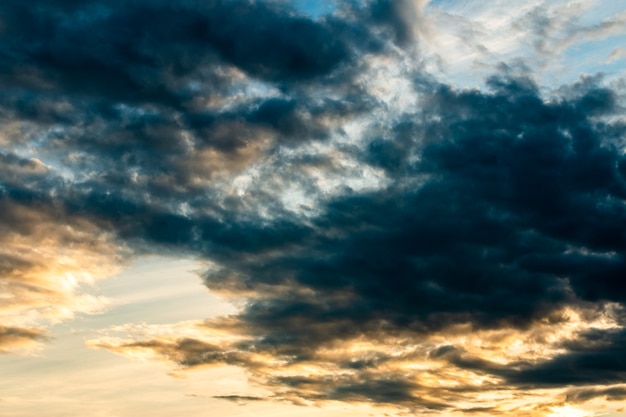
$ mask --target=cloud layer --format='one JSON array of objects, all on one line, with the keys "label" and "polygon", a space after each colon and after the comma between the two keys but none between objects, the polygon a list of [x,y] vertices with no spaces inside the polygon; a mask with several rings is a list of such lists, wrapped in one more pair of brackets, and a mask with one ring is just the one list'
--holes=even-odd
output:
[{"label": "cloud layer", "polygon": [[[430,75],[421,55],[436,32],[424,2],[401,1],[339,2],[331,13],[314,18],[281,2],[207,1],[58,2],[41,0],[34,6],[11,0],[0,7],[0,84],[5,92],[0,100],[0,262],[3,325],[0,329],[0,352],[45,340],[44,325],[100,310],[104,301],[82,293],[81,284],[89,284],[136,255],[162,253],[196,257],[207,266],[202,276],[207,287],[241,307],[236,315],[177,325],[179,332],[153,327],[140,338],[131,333],[89,341],[89,345],[128,355],[167,359],[183,368],[231,364],[246,369],[252,380],[273,392],[270,398],[301,403],[328,401],[364,402],[453,413],[540,413],[566,402],[583,403],[593,398],[624,399],[624,317],[626,262],[626,159],[624,152],[623,90],[599,76],[581,76],[577,82],[548,89],[523,64],[499,64],[480,89],[457,88]],[[563,26],[567,35],[555,48],[567,48],[579,38],[613,37],[622,26],[619,18],[592,27],[536,17],[536,8],[519,21],[540,31]],[[531,398],[544,389],[553,399],[537,404]],[[535,42],[540,55],[555,49]]]}]

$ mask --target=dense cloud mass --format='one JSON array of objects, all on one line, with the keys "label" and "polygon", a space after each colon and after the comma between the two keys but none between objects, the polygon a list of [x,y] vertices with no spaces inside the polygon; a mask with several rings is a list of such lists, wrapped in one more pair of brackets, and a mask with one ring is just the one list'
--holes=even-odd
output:
[{"label": "dense cloud mass", "polygon": [[[431,77],[419,64],[419,33],[408,16],[420,23],[421,9],[409,1],[338,2],[333,12],[316,18],[274,1],[38,1],[33,4],[9,0],[0,5],[0,208],[0,288],[2,292],[0,353],[45,340],[44,325],[100,310],[102,301],[81,292],[83,287],[134,256],[156,253],[196,257],[207,265],[202,277],[210,290],[240,305],[238,314],[197,322],[195,336],[160,334],[142,340],[100,339],[88,344],[123,354],[143,351],[186,368],[223,364],[241,367],[275,399],[303,403],[333,400],[396,405],[405,408],[495,414],[515,411],[509,400],[523,390],[569,388],[562,402],[581,403],[596,398],[625,399],[626,355],[624,308],[626,301],[626,159],[624,151],[623,91],[599,77],[582,76],[579,81],[547,92],[528,72],[501,65],[480,89],[460,89]],[[394,70],[410,100],[387,100],[379,87]],[[476,395],[483,391],[501,395],[498,407]],[[233,401],[258,398],[233,394]]]}]

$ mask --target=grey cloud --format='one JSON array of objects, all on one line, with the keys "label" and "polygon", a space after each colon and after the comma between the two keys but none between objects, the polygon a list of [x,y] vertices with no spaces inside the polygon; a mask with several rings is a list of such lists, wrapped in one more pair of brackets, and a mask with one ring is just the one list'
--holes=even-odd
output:
[{"label": "grey cloud", "polygon": [[509,379],[513,382],[541,386],[586,385],[595,384],[608,385],[622,382],[626,376],[626,361],[624,360],[626,348],[626,338],[623,330],[615,331],[596,331],[585,334],[581,341],[567,346],[568,352],[558,356],[548,361],[532,366],[526,367],[519,372],[512,373]]},{"label": "grey cloud", "polygon": [[35,328],[15,327],[0,326],[0,353],[7,353],[12,350],[22,348],[31,344],[49,340],[49,339],[45,332]]},{"label": "grey cloud", "polygon": [[611,401],[618,401],[626,399],[626,388],[622,386],[614,386],[616,387],[602,388],[590,388],[574,389],[567,392],[566,397],[566,401],[573,403],[582,403],[597,398],[605,398]]},{"label": "grey cloud", "polygon": [[251,396],[229,395],[224,395],[222,396],[215,396],[212,398],[222,399],[234,402],[238,404],[244,405],[250,402],[259,401],[263,401],[267,398]]},{"label": "grey cloud", "polygon": [[[387,171],[395,182],[385,189],[340,195],[330,199],[320,215],[303,225],[296,217],[264,224],[239,222],[229,216],[230,223],[145,211],[128,215],[144,219],[125,233],[156,243],[166,242],[192,249],[216,261],[221,269],[207,271],[205,278],[208,287],[233,297],[249,298],[230,331],[253,339],[217,353],[211,348],[202,348],[197,355],[179,343],[169,347],[184,356],[177,363],[191,367],[220,361],[253,370],[259,367],[241,359],[253,352],[266,354],[294,365],[310,363],[329,367],[320,350],[354,339],[400,337],[418,341],[458,324],[469,324],[475,331],[505,328],[528,329],[567,306],[606,301],[624,303],[623,256],[626,234],[615,224],[622,224],[624,187],[623,158],[617,146],[625,128],[602,119],[618,111],[616,93],[588,81],[575,86],[559,101],[544,100],[530,79],[497,77],[490,80],[491,92],[455,91],[444,85],[434,86],[424,97],[425,109],[408,115],[393,131],[392,139],[373,139],[370,146],[356,151],[360,159]],[[601,330],[608,343],[599,349],[566,347],[569,352],[538,363],[524,362],[501,365],[452,347],[432,351],[429,359],[443,361],[458,369],[467,370],[525,387],[615,382],[624,377],[619,365],[621,338]],[[389,403],[414,402],[427,408],[445,405],[420,403],[420,387],[393,383],[377,386],[372,370],[393,362],[385,352],[373,352],[362,357],[344,358],[331,365],[356,376],[332,383],[324,377],[277,377],[268,384],[290,388],[292,397]],[[113,213],[120,211],[99,201],[92,205]]]}]

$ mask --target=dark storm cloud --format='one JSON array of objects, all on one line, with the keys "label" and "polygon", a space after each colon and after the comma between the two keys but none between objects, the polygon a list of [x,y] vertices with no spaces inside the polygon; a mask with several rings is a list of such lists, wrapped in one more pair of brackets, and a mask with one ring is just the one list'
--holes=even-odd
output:
[{"label": "dark storm cloud", "polygon": [[[392,172],[398,185],[376,192],[340,197],[328,204],[324,215],[317,219],[310,237],[289,250],[262,259],[220,260],[232,273],[207,275],[207,286],[217,289],[230,286],[233,293],[256,287],[261,295],[239,316],[257,338],[255,347],[302,361],[309,360],[319,346],[364,335],[413,333],[415,337],[468,321],[476,328],[527,327],[566,305],[605,300],[624,303],[626,266],[622,253],[626,244],[624,199],[625,189],[621,143],[625,127],[603,121],[602,116],[618,112],[615,93],[598,85],[572,86],[572,97],[549,101],[542,99],[530,80],[503,77],[490,80],[493,92],[454,91],[443,85],[427,96],[421,123],[408,121],[396,128],[394,140],[374,140],[363,158]],[[624,377],[618,366],[623,355],[620,339],[610,338],[606,350],[570,352],[541,364],[519,363],[520,372],[511,371],[484,360],[456,354],[448,358],[455,366],[503,377],[514,383],[553,384],[615,382]],[[274,292],[284,287],[302,287],[302,291]],[[421,162],[409,162],[412,153],[421,155]]]},{"label": "dark storm cloud", "polygon": [[295,80],[327,75],[350,58],[352,52],[346,40],[338,37],[331,24],[291,15],[263,3],[219,1],[203,2],[92,2],[79,3],[39,2],[36,7],[18,2],[8,2],[1,8],[4,25],[2,50],[3,82],[13,89],[18,86],[43,90],[55,90],[67,94],[101,95],[123,101],[156,102],[175,100],[176,92],[167,88],[168,76],[178,80],[212,69],[212,65],[222,62],[240,68],[255,77],[270,80]]},{"label": "dark storm cloud", "polygon": [[[227,69],[238,69],[257,79],[277,83],[287,88],[295,83],[306,83],[328,77],[337,70],[348,70],[362,52],[382,52],[385,43],[360,20],[367,12],[350,10],[340,18],[328,16],[312,20],[270,2],[213,0],[206,2],[183,1],[79,2],[38,1],[36,5],[13,1],[3,3],[0,13],[3,24],[0,47],[0,60],[3,69],[0,81],[7,89],[26,89],[41,92],[54,92],[67,96],[88,96],[116,102],[162,104],[180,107],[199,87],[213,93],[229,86],[234,75]],[[378,2],[374,9],[393,7],[385,2]],[[378,19],[379,12],[369,19]]]},{"label": "dark storm cloud", "polygon": [[[514,112],[524,96],[548,112],[550,107],[523,89],[519,96],[510,94],[511,84],[491,95],[437,93],[431,100],[458,106],[467,113],[465,120],[448,120],[427,129],[448,134],[442,126],[455,128],[449,138],[425,144],[422,165],[404,168],[409,175],[429,174],[431,179],[420,187],[391,189],[334,200],[311,228],[288,222],[262,226],[229,218],[225,224],[212,218],[190,217],[121,197],[119,193],[81,192],[65,195],[67,211],[87,216],[111,226],[122,237],[204,253],[219,261],[227,273],[207,276],[208,287],[239,293],[243,288],[258,292],[260,299],[252,302],[239,317],[243,324],[239,330],[256,336],[253,349],[295,362],[316,361],[316,350],[330,343],[363,335],[426,334],[457,322],[470,322],[477,327],[526,326],[565,303],[575,301],[561,277],[568,277],[579,297],[597,299],[586,290],[601,282],[606,288],[601,297],[622,302],[619,284],[589,276],[608,263],[619,272],[623,265],[619,256],[605,253],[622,249],[622,242],[613,236],[606,240],[592,221],[608,221],[595,200],[620,191],[619,154],[614,150],[599,147],[597,132],[588,118],[564,117],[565,125],[550,121],[547,127],[527,121],[528,104]],[[490,363],[460,356],[446,358],[456,367],[507,376],[511,382],[527,384],[615,382],[624,376],[613,368],[616,356],[599,356],[593,352],[559,358],[513,375],[490,367]],[[292,379],[279,378],[269,383],[308,398],[419,404],[413,385],[367,377],[367,366],[346,365],[346,369],[359,370],[357,379],[339,381],[313,380],[305,386]],[[206,343],[183,340],[176,344],[141,343],[122,347],[152,349],[188,367],[222,362],[252,369],[256,368],[247,358],[248,344],[227,352]],[[599,179],[587,178],[589,185],[580,185],[567,157],[572,140],[560,134],[558,127],[572,129],[571,124],[584,126],[592,142],[583,156],[573,150],[568,157],[585,167],[598,159]],[[397,145],[418,150],[421,131],[413,124],[413,143]],[[573,104],[559,104],[565,116],[588,98],[582,97]],[[20,190],[11,189],[11,196],[22,201],[37,201]],[[480,108],[502,113],[472,114],[475,99],[482,101]],[[579,231],[553,227],[555,221],[576,225]],[[566,369],[590,369],[572,380]],[[386,154],[366,157],[386,166]],[[557,198],[577,203],[560,209]],[[598,360],[609,368],[606,375],[597,371]],[[522,113],[519,120],[508,121],[504,116]],[[279,285],[291,285],[295,290],[277,291]],[[620,215],[619,205],[607,213]],[[367,151],[374,154],[380,146],[371,146]],[[426,408],[445,406],[424,402]],[[15,161],[26,168],[30,163]],[[310,296],[297,291],[311,290]],[[570,267],[572,261],[583,266]]]},{"label": "dark storm cloud", "polygon": [[[504,223],[529,239],[516,239],[513,245],[524,245],[534,240],[533,248],[517,248],[513,254],[519,267],[535,275],[545,274],[568,278],[577,294],[583,298],[593,300],[598,298],[623,301],[626,288],[617,277],[624,269],[623,251],[626,240],[625,229],[615,225],[623,224],[625,212],[621,202],[625,195],[624,159],[621,152],[624,125],[609,125],[593,117],[619,111],[614,93],[606,89],[591,87],[577,98],[560,102],[546,103],[541,101],[534,91],[518,81],[493,80],[499,94],[491,96],[473,93],[453,94],[442,92],[432,104],[461,112],[442,119],[439,141],[425,149],[424,160],[432,167],[432,171],[454,191],[460,190],[485,211],[502,218]],[[500,249],[509,247],[503,239]]]},{"label": "dark storm cloud", "polygon": [[[325,293],[347,291],[355,297],[342,309],[304,300],[294,312],[306,307],[305,318],[314,316],[386,320],[405,325],[429,323],[436,327],[450,320],[469,320],[492,326],[504,320],[519,326],[572,299],[565,279],[569,279],[576,295],[584,299],[623,301],[625,288],[617,277],[625,270],[622,255],[626,238],[622,225],[625,213],[621,203],[625,190],[621,171],[622,155],[609,141],[618,131],[589,117],[595,112],[612,111],[613,96],[607,90],[594,90],[572,100],[552,103],[543,101],[532,85],[526,86],[519,80],[493,80],[495,91],[491,95],[477,92],[455,92],[443,87],[427,100],[429,116],[438,115],[438,121],[398,127],[398,140],[373,142],[365,158],[393,172],[398,183],[421,175],[429,177],[424,184],[338,198],[331,202],[315,224],[315,233],[301,252],[292,251],[289,255],[266,260],[262,265],[242,265],[234,268],[255,283],[277,284],[285,275],[304,286]],[[289,299],[286,305],[258,305],[251,316],[280,319],[282,310],[292,311]],[[410,152],[421,152],[422,163],[406,166]],[[404,132],[413,128],[411,137]]]},{"label": "dark storm cloud", "polygon": [[[385,105],[367,91],[365,56],[392,55],[412,42],[412,30],[405,16],[409,2],[376,1],[358,6],[346,1],[335,14],[312,20],[275,3],[230,1],[188,2],[60,2],[49,0],[34,5],[10,0],[0,7],[0,85],[7,91],[0,100],[0,116],[7,130],[0,145],[13,148],[0,153],[0,228],[15,237],[36,223],[77,229],[66,241],[87,243],[88,250],[99,251],[98,245],[77,234],[87,225],[95,237],[104,230],[138,253],[172,253],[196,256],[213,262],[203,277],[210,290],[245,301],[239,314],[206,325],[244,337],[244,341],[224,345],[191,338],[92,344],[116,351],[147,350],[187,367],[227,364],[265,373],[265,383],[287,399],[362,401],[444,409],[465,392],[428,387],[415,381],[417,373],[397,374],[398,361],[429,360],[522,386],[615,383],[624,378],[623,331],[586,333],[549,360],[501,365],[452,345],[415,346],[460,324],[475,332],[512,328],[524,331],[543,321],[567,322],[557,314],[566,306],[585,308],[596,302],[626,303],[626,207],[626,159],[623,154],[624,124],[610,120],[621,112],[619,94],[591,78],[561,89],[558,98],[546,99],[531,79],[503,74],[488,80],[489,91],[459,90],[421,78],[414,87],[420,104],[402,114],[385,115]],[[383,184],[359,192],[344,184],[336,191],[325,191],[309,217],[287,209],[279,197],[294,183],[310,194],[320,191],[310,171],[342,175],[341,163],[379,172]],[[340,372],[333,378],[326,375],[272,375],[266,357],[293,368],[309,365]],[[232,193],[235,176],[250,168],[257,188]],[[345,123],[357,120],[376,126],[356,141],[344,131]],[[379,344],[360,354],[340,350],[342,344],[358,340],[376,340]],[[1,258],[1,272],[28,267],[12,252]],[[313,154],[307,146],[327,144],[328,154]],[[33,248],[48,229],[30,234]],[[23,155],[40,152],[49,165]],[[405,349],[400,354],[385,351],[391,346]]]},{"label": "dark storm cloud", "polygon": [[[446,86],[434,86],[422,96],[424,108],[404,117],[387,139],[372,138],[370,146],[355,151],[360,160],[386,170],[395,181],[385,189],[334,196],[324,207],[321,215],[305,223],[293,216],[271,222],[241,221],[225,212],[221,220],[131,208],[123,213],[120,203],[108,196],[87,202],[86,211],[101,217],[125,215],[111,222],[124,237],[183,248],[207,256],[220,266],[204,275],[209,289],[249,300],[233,325],[217,325],[253,340],[225,347],[207,347],[169,342],[166,348],[181,355],[175,362],[188,367],[218,363],[236,364],[254,372],[263,364],[249,362],[250,353],[270,355],[291,365],[312,364],[352,372],[351,378],[330,380],[325,377],[276,377],[265,384],[288,390],[290,398],[417,404],[426,408],[450,406],[421,400],[421,387],[387,374],[381,386],[372,371],[398,360],[382,352],[330,359],[319,352],[328,347],[361,338],[384,341],[387,337],[417,342],[457,324],[469,323],[475,331],[512,327],[525,330],[548,318],[558,324],[560,308],[602,301],[624,302],[626,265],[624,260],[625,182],[621,149],[624,127],[605,118],[619,112],[616,93],[587,80],[571,87],[560,100],[544,100],[530,80],[504,76],[490,80],[491,92],[456,91]],[[606,343],[599,345],[565,345],[567,352],[541,362],[523,362],[501,365],[451,346],[433,350],[426,357],[460,369],[487,375],[524,387],[618,383],[624,376],[620,359],[623,355],[621,335],[599,330]],[[290,105],[279,101],[271,114],[280,114]],[[103,346],[113,350],[133,349],[134,345]],[[151,348],[162,355],[162,347]]]},{"label": "dark storm cloud", "polygon": [[[382,32],[372,29],[360,19],[373,19],[367,10],[347,7],[340,16],[324,16],[314,21],[273,2],[194,1],[72,2],[40,1],[36,6],[10,1],[0,6],[1,31],[0,36],[0,81],[5,93],[0,101],[0,119],[11,128],[12,143],[26,147],[34,145],[50,159],[67,168],[80,182],[88,178],[92,186],[112,192],[119,188],[147,193],[156,198],[192,199],[207,188],[196,182],[236,173],[271,155],[277,147],[327,139],[345,120],[372,109],[373,102],[353,77],[363,71],[362,54],[387,53]],[[248,96],[250,87],[261,90],[259,98]]]}]

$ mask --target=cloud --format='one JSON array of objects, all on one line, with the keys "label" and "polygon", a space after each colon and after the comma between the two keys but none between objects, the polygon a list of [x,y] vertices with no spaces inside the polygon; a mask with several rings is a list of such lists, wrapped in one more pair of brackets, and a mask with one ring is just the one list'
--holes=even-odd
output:
[{"label": "cloud", "polygon": [[576,403],[589,401],[595,398],[605,398],[612,401],[620,401],[626,399],[626,388],[622,386],[615,386],[601,389],[588,388],[586,389],[575,389],[567,392],[567,401]]},{"label": "cloud", "polygon": [[[201,275],[207,288],[239,305],[237,314],[201,322],[141,328],[123,326],[87,344],[134,358],[168,361],[183,369],[229,365],[245,369],[253,381],[271,391],[270,399],[301,403],[335,401],[391,404],[413,410],[501,414],[525,410],[548,410],[568,385],[615,384],[623,379],[623,317],[626,234],[617,225],[625,223],[626,169],[621,91],[592,76],[547,92],[525,67],[502,64],[483,89],[461,89],[435,80],[411,61],[424,29],[415,25],[426,18],[425,2],[342,2],[333,13],[312,19],[278,2],[209,1],[43,2],[36,8],[11,2],[1,7],[0,62],[6,70],[0,78],[7,91],[1,100],[0,207],[0,263],[3,297],[11,301],[1,307],[9,342],[40,339],[41,327],[81,314],[101,311],[103,301],[83,293],[81,288],[137,255],[163,253],[196,257],[207,266]],[[528,17],[540,33],[563,23],[556,17],[541,21],[534,15]],[[548,390],[546,403],[532,404],[539,390]],[[609,23],[586,37],[614,32]],[[526,390],[528,395],[517,398],[514,390]]]},{"label": "cloud", "polygon": [[[614,383],[624,377],[619,369],[622,289],[624,235],[613,227],[623,216],[624,182],[620,147],[623,125],[607,122],[617,108],[616,93],[588,78],[562,91],[561,99],[544,99],[531,79],[503,75],[490,79],[491,92],[455,89],[437,84],[421,94],[422,109],[403,115],[387,139],[372,137],[366,146],[353,149],[361,162],[382,169],[392,181],[389,186],[365,192],[348,192],[330,198],[319,215],[299,225],[293,217],[259,226],[255,222],[208,228],[195,221],[200,238],[197,249],[213,260],[204,277],[208,288],[234,300],[245,299],[241,312],[232,317],[206,323],[207,328],[241,336],[244,340],[214,344],[210,336],[163,337],[157,332],[137,341],[96,341],[91,344],[133,357],[140,350],[188,368],[222,364],[244,367],[260,385],[274,389],[276,398],[291,401],[345,401],[403,405],[410,409],[456,409],[489,407],[489,403],[471,400],[476,391],[493,392],[503,400],[510,394],[500,386],[555,389],[570,384]],[[588,345],[592,334],[607,338],[603,346]],[[472,332],[483,349],[469,349]],[[511,351],[504,347],[512,340],[518,340]]]},{"label": "cloud", "polygon": [[0,353],[7,353],[19,349],[31,347],[39,342],[45,341],[48,339],[44,333],[38,329],[13,327],[0,326]]},{"label": "cloud", "polygon": [[[541,394],[525,382],[521,383],[519,374],[559,359],[567,351],[565,346],[585,344],[585,332],[605,333],[620,327],[608,318],[612,315],[609,308],[603,312],[566,310],[525,330],[506,328],[477,331],[469,324],[457,325],[441,331],[418,334],[410,329],[393,330],[381,324],[376,328],[353,329],[354,323],[321,322],[316,319],[285,325],[284,321],[276,325],[276,334],[238,317],[218,318],[195,323],[187,322],[169,326],[154,326],[111,328],[101,337],[88,342],[90,346],[106,349],[130,358],[160,360],[175,364],[178,369],[200,369],[227,365],[240,367],[247,371],[252,383],[271,392],[263,399],[301,404],[322,404],[334,401],[398,406],[412,410],[446,410],[451,413],[471,409],[490,408],[490,414],[504,414],[530,406],[538,406],[536,396],[540,395],[548,401],[558,402],[562,385],[557,383],[544,387]],[[513,394],[523,387],[524,394]],[[281,325],[284,333],[277,334]],[[494,400],[500,405],[493,408]],[[302,330],[296,334],[295,326]]]},{"label": "cloud", "polygon": [[131,102],[149,100],[159,102],[177,101],[168,81],[178,81],[192,75],[198,75],[213,63],[221,63],[239,68],[252,76],[269,80],[298,80],[324,76],[349,59],[350,52],[345,40],[336,37],[332,23],[312,21],[303,17],[287,15],[267,4],[261,3],[238,4],[224,1],[212,1],[201,5],[193,2],[135,2],[125,5],[92,1],[88,3],[60,5],[56,2],[42,2],[39,9],[13,3],[3,7],[4,37],[18,39],[18,44],[5,43],[4,56],[9,66],[5,74],[25,87],[87,95],[100,94]]},{"label": "cloud", "polygon": [[[486,94],[471,91],[456,93],[444,87],[423,100],[437,122],[417,125],[409,121],[398,126],[394,140],[372,140],[362,157],[395,175],[395,185],[379,191],[335,198],[300,241],[292,239],[289,251],[266,258],[261,264],[253,257],[248,265],[243,258],[231,264],[233,285],[287,287],[291,281],[312,293],[310,298],[294,293],[294,304],[266,298],[250,307],[250,320],[279,324],[282,310],[307,317],[388,321],[391,325],[439,327],[451,322],[469,320],[481,327],[509,322],[518,326],[578,297],[592,301],[601,298],[621,302],[621,286],[615,279],[623,267],[619,251],[624,243],[622,234],[611,226],[621,214],[622,177],[617,168],[622,161],[618,150],[598,144],[602,133],[588,117],[594,112],[610,111],[614,99],[609,91],[595,89],[571,101],[553,104],[542,102],[533,86],[521,81],[492,80],[497,92]],[[207,286],[220,289],[231,284],[222,274],[207,274]],[[327,303],[321,304],[314,299],[318,291],[326,295]],[[411,153],[421,153],[422,163],[410,162]],[[604,272],[602,280],[591,273],[600,269]],[[598,197],[607,203],[598,207]]]},{"label": "cloud", "polygon": [[621,382],[626,374],[626,367],[623,359],[624,347],[624,331],[621,329],[616,331],[592,331],[584,335],[581,340],[567,345],[567,352],[554,358],[550,361],[544,362],[515,374],[511,379],[517,382],[551,386],[597,384],[608,385]]},{"label": "cloud", "polygon": [[123,246],[111,243],[111,234],[100,229],[83,216],[71,215],[60,206],[54,195],[62,190],[64,186],[51,169],[35,158],[23,159],[14,154],[0,154],[0,277],[0,295],[2,299],[0,314],[3,324],[2,351],[25,347],[27,342],[42,342],[48,340],[43,330],[46,326],[74,318],[76,314],[93,314],[103,311],[107,303],[106,299],[89,294],[86,289],[94,284],[96,280],[112,274],[123,262],[125,256]]},{"label": "cloud", "polygon": [[424,16],[430,30],[421,38],[422,54],[425,68],[444,82],[462,86],[481,86],[486,72],[493,71],[503,62],[525,68],[544,84],[553,84],[573,81],[582,73],[599,71],[614,72],[596,53],[609,55],[611,46],[618,46],[625,27],[623,9],[606,4],[601,7],[593,0],[575,1],[535,0],[526,2],[518,7],[510,7],[509,2],[495,1],[487,3],[476,1],[454,1],[430,2],[424,10]]},{"label": "cloud", "polygon": [[626,57],[626,49],[617,47],[609,55],[606,60],[607,63],[610,63],[619,60],[625,59]]},{"label": "cloud", "polygon": [[244,405],[250,402],[257,401],[261,401],[264,399],[261,397],[250,396],[230,395],[225,395],[223,396],[214,396],[213,398],[223,399],[235,402],[236,403],[242,405]]},{"label": "cloud", "polygon": [[530,33],[533,37],[533,45],[537,52],[548,55],[556,55],[575,44],[579,44],[621,35],[626,27],[626,15],[621,13],[610,16],[597,23],[589,25],[581,22],[580,13],[594,6],[592,2],[586,3],[563,4],[556,8],[551,8],[546,5],[537,6],[523,17],[518,24],[529,29]]}]

